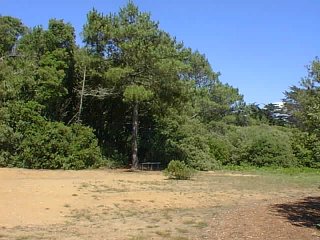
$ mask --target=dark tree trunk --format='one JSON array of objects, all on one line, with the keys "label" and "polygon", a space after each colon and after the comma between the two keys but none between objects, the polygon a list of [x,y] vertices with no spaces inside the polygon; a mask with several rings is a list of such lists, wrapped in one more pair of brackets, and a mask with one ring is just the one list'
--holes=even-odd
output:
[{"label": "dark tree trunk", "polygon": [[132,169],[134,170],[138,169],[139,160],[138,159],[138,102],[135,102],[134,104],[132,120]]}]

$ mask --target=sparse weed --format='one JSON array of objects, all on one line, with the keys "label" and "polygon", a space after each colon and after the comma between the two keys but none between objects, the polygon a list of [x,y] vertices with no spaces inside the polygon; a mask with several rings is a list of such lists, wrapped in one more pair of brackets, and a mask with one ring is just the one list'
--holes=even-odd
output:
[{"label": "sparse weed", "polygon": [[168,238],[169,236],[170,238],[171,232],[170,230],[161,231],[159,230],[155,232],[156,234],[162,237]]}]

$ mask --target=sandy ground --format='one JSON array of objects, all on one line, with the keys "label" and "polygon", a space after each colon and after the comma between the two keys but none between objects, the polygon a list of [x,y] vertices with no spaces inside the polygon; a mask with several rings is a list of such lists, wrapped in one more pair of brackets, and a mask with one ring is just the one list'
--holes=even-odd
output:
[{"label": "sandy ground", "polygon": [[[16,169],[0,169],[0,239],[145,239],[291,239],[320,239],[320,231],[315,228],[315,224],[320,220],[319,191],[313,187],[305,188],[295,185],[282,186],[272,180],[249,174],[213,172],[201,173],[193,181],[182,181],[168,180],[159,172],[129,172],[122,170],[112,170],[60,171]],[[305,209],[307,216],[311,216],[308,225],[303,212],[298,213],[298,209]],[[296,218],[290,218],[290,209],[297,212]],[[310,198],[306,201],[294,208],[295,204],[300,200]]]}]

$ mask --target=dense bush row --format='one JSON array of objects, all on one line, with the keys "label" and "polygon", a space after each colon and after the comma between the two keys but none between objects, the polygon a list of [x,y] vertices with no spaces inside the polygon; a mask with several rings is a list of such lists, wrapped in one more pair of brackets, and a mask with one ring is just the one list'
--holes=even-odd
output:
[{"label": "dense bush row", "polygon": [[171,157],[185,162],[192,167],[201,170],[206,170],[217,169],[224,165],[249,165],[259,167],[267,166],[290,167],[297,167],[301,166],[314,167],[319,167],[319,158],[317,154],[319,143],[315,138],[299,131],[287,128],[275,126],[262,125],[242,127],[232,126],[222,123],[213,123],[205,128],[204,124],[194,122],[187,127],[183,124],[179,126],[183,135],[176,136],[173,138],[167,138],[168,149],[171,149]]},{"label": "dense bush row", "polygon": [[[273,126],[263,125],[243,127],[232,126],[221,122],[216,122],[206,125],[195,119],[167,119],[163,121],[161,127],[165,140],[164,156],[169,160],[174,158],[185,162],[188,166],[200,170],[208,170],[217,169],[224,165],[248,165],[260,167],[265,166],[291,167],[296,166],[319,167],[320,151],[320,144],[317,140],[316,136],[307,134],[295,129]],[[0,167],[10,166],[30,168],[69,169],[81,169],[101,165],[101,155],[97,140],[91,129],[78,124],[67,126],[60,122],[50,122],[40,115],[44,106],[32,101],[26,103],[20,102],[15,102],[1,109],[0,128]]]},{"label": "dense bush row", "polygon": [[193,168],[200,170],[207,170],[218,169],[222,166],[227,165],[247,165],[259,167],[267,166],[288,167],[319,167],[319,146],[320,142],[315,135],[311,135],[294,128],[266,125],[262,124],[243,127],[227,124],[223,122],[212,122],[208,124],[204,124],[195,119],[182,119],[180,116],[175,118],[166,119],[165,124],[162,124],[161,128],[167,130],[161,132],[165,134],[166,142],[166,154],[172,159],[177,159],[186,163]]},{"label": "dense bush row", "polygon": [[1,108],[0,131],[0,167],[13,167],[55,169],[82,169],[95,166],[99,164],[101,160],[101,155],[96,138],[91,129],[78,124],[74,124],[67,126],[60,122],[54,122],[48,121],[40,115],[42,106],[35,102],[29,102],[25,103],[21,102],[17,102],[10,104],[5,108]]}]

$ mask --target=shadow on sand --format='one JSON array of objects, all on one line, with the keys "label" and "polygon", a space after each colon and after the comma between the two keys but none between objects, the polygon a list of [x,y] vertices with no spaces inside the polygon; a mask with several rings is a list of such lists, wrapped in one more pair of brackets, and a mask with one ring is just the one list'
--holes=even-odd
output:
[{"label": "shadow on sand", "polygon": [[295,202],[282,204],[277,204],[272,206],[272,210],[276,212],[281,216],[287,218],[289,222],[296,226],[303,227],[316,227],[319,223],[320,225],[320,197],[307,197],[305,198]]}]

